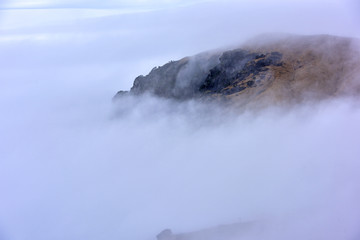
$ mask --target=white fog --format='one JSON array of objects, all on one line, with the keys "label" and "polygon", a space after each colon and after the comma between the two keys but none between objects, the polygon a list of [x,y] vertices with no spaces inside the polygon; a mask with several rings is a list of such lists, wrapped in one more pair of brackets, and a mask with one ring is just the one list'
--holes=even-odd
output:
[{"label": "white fog", "polygon": [[358,99],[346,98],[313,104],[305,104],[292,109],[269,108],[260,112],[247,111],[237,114],[228,110],[191,101],[181,103],[145,96],[141,100],[129,98],[113,103],[112,98],[118,90],[129,90],[137,75],[146,75],[154,67],[208,50],[236,46],[257,35],[271,32],[297,34],[328,34],[360,38],[360,5],[355,1],[259,1],[106,1],[99,3],[92,1],[13,1],[0,1],[0,114],[0,240],[152,240],[163,230],[170,227],[174,233],[190,232],[223,224],[252,221],[265,223],[267,229],[246,239],[304,239],[353,240],[360,239],[360,126],[360,108]]}]

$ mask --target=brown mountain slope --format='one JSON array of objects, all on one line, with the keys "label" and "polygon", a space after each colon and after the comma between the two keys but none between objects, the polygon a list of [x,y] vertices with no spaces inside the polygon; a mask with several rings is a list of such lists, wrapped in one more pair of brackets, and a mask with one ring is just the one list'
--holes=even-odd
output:
[{"label": "brown mountain slope", "polygon": [[248,44],[244,48],[259,52],[265,52],[276,51],[282,53],[282,66],[269,66],[266,72],[266,80],[263,86],[258,86],[258,89],[251,89],[246,93],[248,100],[262,100],[278,102],[282,103],[287,102],[300,102],[308,100],[317,100],[346,95],[359,95],[360,91],[360,63],[358,41],[353,39],[323,35],[319,36],[300,37],[292,36],[280,39],[275,39],[266,43],[255,42]]}]

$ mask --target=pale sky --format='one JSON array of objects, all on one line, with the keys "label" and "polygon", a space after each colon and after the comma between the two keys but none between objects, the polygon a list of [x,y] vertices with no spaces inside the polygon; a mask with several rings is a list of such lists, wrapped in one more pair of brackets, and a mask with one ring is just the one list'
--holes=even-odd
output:
[{"label": "pale sky", "polygon": [[13,1],[4,1],[3,7],[8,8],[100,8],[133,7],[146,7],[144,8],[152,7],[175,6],[192,4],[211,0],[156,0],[123,0],[119,1],[113,0],[98,1],[90,0],[92,1],[78,0],[74,1],[68,0],[32,0],[28,1],[24,0],[15,0]]}]

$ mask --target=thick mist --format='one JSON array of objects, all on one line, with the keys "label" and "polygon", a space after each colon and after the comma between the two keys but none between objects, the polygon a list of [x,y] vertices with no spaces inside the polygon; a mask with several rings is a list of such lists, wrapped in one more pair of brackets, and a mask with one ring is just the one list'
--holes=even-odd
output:
[{"label": "thick mist", "polygon": [[[263,230],[250,235],[247,239],[339,239],[354,240],[360,238],[360,200],[359,173],[360,111],[357,99],[347,98],[302,105],[292,109],[271,108],[261,111],[244,111],[239,113],[223,106],[192,101],[178,102],[146,96],[139,98],[127,97],[113,104],[111,100],[116,91],[129,89],[136,76],[148,73],[153,67],[207,50],[232,46],[264,32],[286,32],[300,34],[329,34],[359,37],[357,26],[358,16],[353,10],[354,3],[337,1],[285,2],[277,1],[271,4],[263,2],[212,1],[179,7],[166,0],[166,7],[160,8],[158,0],[152,9],[150,0],[146,8],[120,9],[93,9],[0,9],[0,80],[2,87],[0,104],[0,240],[35,240],[107,239],[152,240],[163,229],[170,228],[176,233],[189,232],[228,223],[254,221],[263,224]],[[183,72],[179,78],[186,78],[188,72]],[[78,5],[86,8],[85,3],[79,1]]]}]

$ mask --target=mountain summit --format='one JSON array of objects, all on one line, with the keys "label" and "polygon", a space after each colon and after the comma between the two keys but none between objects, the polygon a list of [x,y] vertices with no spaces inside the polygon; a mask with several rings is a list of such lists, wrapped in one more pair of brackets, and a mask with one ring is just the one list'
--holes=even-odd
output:
[{"label": "mountain summit", "polygon": [[239,47],[231,50],[207,52],[190,57],[186,57],[177,61],[171,61],[160,67],[153,68],[149,74],[145,76],[141,75],[136,78],[130,91],[121,91],[116,94],[115,99],[128,94],[136,95],[149,94],[160,97],[183,100],[194,98],[219,98],[230,101],[238,105],[257,104],[281,104],[296,103],[311,100],[319,100],[341,96],[356,95],[360,94],[360,69],[359,40],[348,38],[325,35],[307,36],[275,36],[263,35],[263,36],[255,38]]}]

